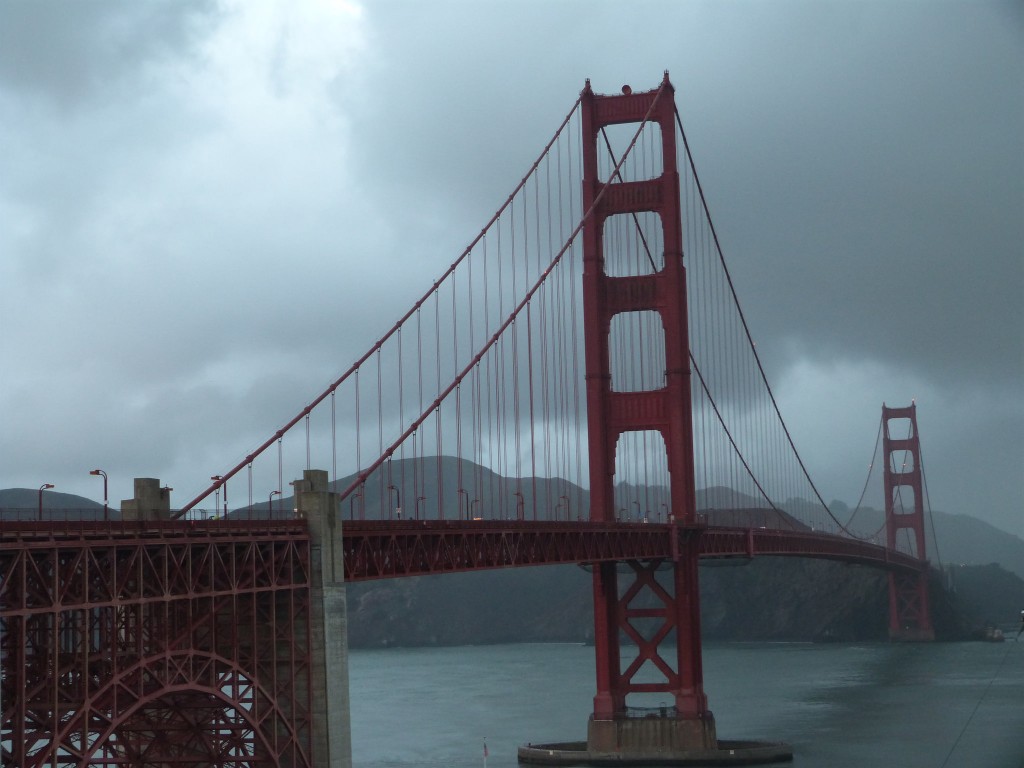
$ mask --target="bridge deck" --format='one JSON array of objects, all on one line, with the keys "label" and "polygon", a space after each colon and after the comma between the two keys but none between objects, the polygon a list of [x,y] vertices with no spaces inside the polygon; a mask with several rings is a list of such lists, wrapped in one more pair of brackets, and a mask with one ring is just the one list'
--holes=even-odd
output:
[{"label": "bridge deck", "polygon": [[[614,523],[523,521],[347,521],[342,525],[346,581],[536,565],[595,562],[673,557],[673,536],[700,535],[702,558],[750,558],[758,556],[782,556],[840,560],[903,572],[922,572],[928,563],[870,542],[806,530],[783,530],[755,527],[696,526],[690,528],[661,523]],[[304,521],[292,519],[266,520],[225,519],[201,521],[54,521],[5,523],[0,538],[0,549],[69,546],[76,541],[142,542],[168,539],[229,540],[271,534],[284,537],[307,536]]]}]

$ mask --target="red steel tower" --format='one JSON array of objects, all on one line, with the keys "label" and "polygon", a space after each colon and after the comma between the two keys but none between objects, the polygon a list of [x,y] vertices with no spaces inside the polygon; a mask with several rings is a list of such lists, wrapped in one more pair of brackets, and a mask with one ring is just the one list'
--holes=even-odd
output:
[{"label": "red steel tower", "polygon": [[[923,561],[926,557],[923,503],[923,488],[919,437],[916,419],[916,404],[907,407],[891,409],[883,404],[883,443],[886,527],[888,548],[895,549],[899,532],[904,529],[910,531],[915,555]],[[928,601],[928,574],[925,570],[919,573],[889,572],[890,609],[889,637],[894,640],[927,641],[934,640]],[[890,422],[894,420],[907,420],[909,424],[908,436],[904,438],[893,438],[890,433]],[[912,504],[908,504],[907,495],[912,495]]]},{"label": "red steel tower", "polygon": [[[634,581],[620,593],[618,563],[595,564],[593,573],[597,690],[588,731],[588,748],[592,753],[643,753],[689,749],[714,749],[717,743],[713,718],[703,690],[699,615],[698,554],[700,533],[696,518],[685,269],[683,263],[679,183],[677,168],[674,90],[666,75],[658,90],[597,96],[587,85],[582,95],[583,209],[590,212],[583,230],[584,263],[583,286],[592,521],[606,522],[615,520],[614,479],[618,438],[627,432],[656,431],[663,437],[667,462],[674,538],[672,560],[626,563]],[[630,312],[654,312],[659,316],[664,332],[665,386],[646,391],[613,391],[610,361],[610,338],[613,316]],[[598,178],[598,141],[605,126],[645,122],[659,126],[663,165],[660,175],[639,182]],[[611,216],[652,212],[660,219],[665,253],[663,266],[649,274],[608,275],[603,225]],[[670,695],[673,703],[641,718],[627,706],[626,696],[637,692]],[[620,653],[621,637],[627,637],[637,645],[638,656],[623,670]],[[637,674],[643,666],[657,671],[659,682],[639,682]],[[655,579],[660,566],[672,574],[672,579]],[[644,631],[653,622],[658,629]]]}]

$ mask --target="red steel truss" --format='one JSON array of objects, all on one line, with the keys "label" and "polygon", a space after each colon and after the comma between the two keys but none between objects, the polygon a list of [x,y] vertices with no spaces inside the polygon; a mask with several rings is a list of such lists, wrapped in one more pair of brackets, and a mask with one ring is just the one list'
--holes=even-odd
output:
[{"label": "red steel truss", "polygon": [[[520,566],[667,559],[680,550],[688,531],[683,526],[662,524],[484,521],[346,521],[342,529],[346,581],[447,573]],[[927,565],[909,555],[864,541],[812,532],[735,527],[707,527],[699,535],[699,555],[703,558],[750,558],[758,556],[811,557],[872,565],[914,577]]]},{"label": "red steel truss", "polygon": [[[883,445],[886,525],[888,547],[895,549],[900,531],[909,531],[915,556],[922,561],[926,561],[922,467],[915,404],[901,408],[889,408],[883,404]],[[928,595],[928,573],[926,569],[913,574],[889,572],[890,610],[890,638],[904,640],[934,640],[934,632],[931,622]],[[897,419],[909,421],[909,434],[904,438],[893,438],[890,433],[890,422]],[[905,494],[913,496],[908,509]]]},{"label": "red steel truss", "polygon": [[668,547],[667,526],[640,526],[622,523],[600,524],[553,522],[485,521],[413,521],[391,522],[346,521],[343,526],[345,580],[353,581],[398,576],[448,573],[491,568],[663,557]]},{"label": "red steel truss", "polygon": [[1,765],[25,768],[68,766],[311,766],[310,591],[309,536],[302,521],[247,523],[244,531],[223,524],[181,523],[5,524],[0,543],[0,645],[3,675],[0,704]]},{"label": "red steel truss", "polygon": [[[215,522],[119,522],[5,523],[0,542],[0,648],[3,670],[0,705],[1,765],[29,767],[146,765],[215,766],[312,766],[309,536],[303,521],[222,520]],[[806,531],[621,523],[494,521],[348,521],[342,527],[346,581],[556,563],[606,564],[594,571],[616,571],[616,563],[627,563],[635,581],[612,609],[618,626],[638,643],[640,661],[622,672],[620,691],[646,691],[650,686],[632,679],[646,661],[664,670],[672,685],[687,685],[678,675],[687,665],[658,655],[663,639],[689,615],[650,577],[657,565],[682,553],[695,564],[694,541],[701,557],[809,556],[878,565],[904,579],[916,579],[926,564],[910,555],[865,542]],[[661,619],[660,629],[652,635],[637,627],[647,619]],[[635,599],[642,593],[654,596],[654,606]],[[676,652],[692,653],[684,644]]]}]

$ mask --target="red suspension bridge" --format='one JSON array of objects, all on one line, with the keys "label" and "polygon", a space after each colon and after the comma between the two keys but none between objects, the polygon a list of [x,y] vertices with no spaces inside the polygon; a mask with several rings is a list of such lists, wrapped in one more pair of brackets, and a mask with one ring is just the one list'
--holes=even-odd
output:
[{"label": "red suspension bridge", "polygon": [[[722,753],[702,682],[698,559],[767,555],[828,558],[872,565],[889,571],[892,638],[929,640],[923,474],[915,408],[883,408],[881,440],[886,506],[885,526],[867,537],[833,516],[811,480],[779,412],[724,261],[667,77],[655,91],[597,96],[589,83],[521,182],[468,247],[387,333],[312,402],[176,512],[157,480],[138,480],[118,519],[58,519],[52,514],[7,515],[0,538],[0,764],[7,766],[332,766],[348,764],[343,582],[558,562],[591,564],[594,586],[596,690],[586,743],[574,746],[571,759],[680,759]],[[638,707],[649,693],[673,703],[652,714]],[[774,746],[764,756],[789,754]]]}]

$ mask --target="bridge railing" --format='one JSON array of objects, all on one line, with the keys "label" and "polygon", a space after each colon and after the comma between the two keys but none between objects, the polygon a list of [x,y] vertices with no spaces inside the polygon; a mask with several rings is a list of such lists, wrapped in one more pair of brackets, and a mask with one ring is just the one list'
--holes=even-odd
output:
[{"label": "bridge railing", "polygon": [[[43,508],[41,512],[36,508],[24,508],[0,507],[0,524],[19,522],[57,522],[110,521],[119,522],[123,519],[120,511],[112,509],[105,514],[103,509],[89,508]],[[290,504],[286,509],[283,505],[268,512],[266,508],[251,508],[232,509],[227,511],[212,509],[193,509],[178,518],[178,510],[171,510],[170,515],[184,521],[250,520],[291,519],[297,516]]]},{"label": "bridge railing", "polygon": [[[9,534],[17,538],[45,536],[53,534],[96,536],[107,534],[118,536],[144,531],[148,533],[194,531],[198,534],[221,532],[234,534],[257,528],[278,527],[289,528],[300,522],[291,500],[286,499],[268,509],[267,505],[227,510],[195,507],[178,518],[176,509],[169,513],[170,519],[152,520],[122,519],[120,510],[108,510],[105,518],[103,508],[29,508],[0,507],[0,534]],[[843,527],[828,520],[803,521],[778,509],[768,507],[700,509],[697,516],[697,526],[709,530],[747,530],[753,535],[763,535],[769,532],[853,540],[885,549],[886,543],[884,532],[852,538]],[[451,518],[432,521],[441,527],[483,529],[493,525],[506,526],[518,521],[491,517],[462,519]],[[360,530],[399,530],[422,520],[351,520],[344,504],[342,517],[346,527],[355,523]],[[623,531],[633,527],[669,529],[670,520],[652,513],[636,517],[625,515],[617,518],[613,523]],[[594,526],[585,518],[560,522],[565,526],[588,530]],[[524,530],[540,522],[522,520],[517,522]],[[903,547],[897,546],[893,554],[914,555]]]},{"label": "bridge railing", "polygon": [[41,519],[38,509],[12,508],[0,508],[0,542],[8,540],[36,540],[53,536],[120,539],[126,536],[200,535],[204,536],[222,534],[233,536],[249,535],[254,531],[280,530],[285,531],[305,530],[305,524],[290,508],[268,515],[266,509],[228,511],[228,515],[212,510],[191,510],[188,515],[177,519],[123,519],[119,511],[111,510],[105,520],[102,509],[43,509]]}]

